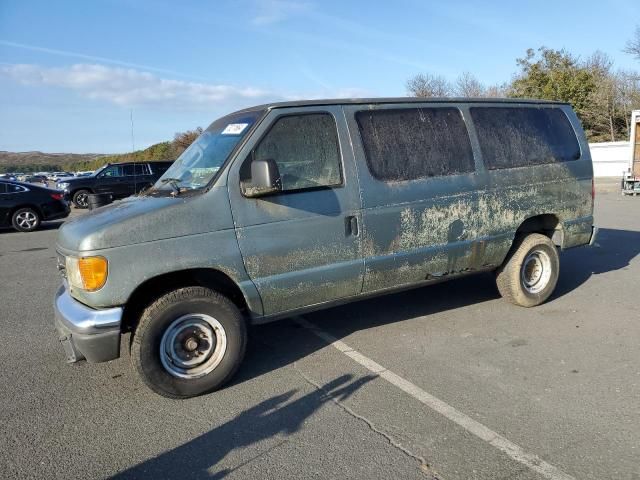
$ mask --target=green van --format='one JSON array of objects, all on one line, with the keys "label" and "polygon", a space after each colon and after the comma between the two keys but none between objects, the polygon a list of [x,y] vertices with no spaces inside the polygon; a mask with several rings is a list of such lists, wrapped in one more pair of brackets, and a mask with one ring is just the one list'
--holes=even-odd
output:
[{"label": "green van", "polygon": [[559,250],[593,243],[593,168],[587,141],[576,115],[568,104],[530,100],[501,100],[380,98],[376,99],[300,101],[262,105],[234,113],[214,121],[150,189],[67,222],[60,228],[57,242],[58,266],[64,282],[55,297],[55,325],[69,361],[104,362],[120,356],[122,334],[131,332],[130,351],[133,364],[149,388],[166,397],[185,398],[215,390],[231,378],[244,358],[248,324],[265,322],[372,296],[420,286],[478,272],[494,270],[498,289],[505,299],[526,308],[541,304],[553,293],[559,274]]}]

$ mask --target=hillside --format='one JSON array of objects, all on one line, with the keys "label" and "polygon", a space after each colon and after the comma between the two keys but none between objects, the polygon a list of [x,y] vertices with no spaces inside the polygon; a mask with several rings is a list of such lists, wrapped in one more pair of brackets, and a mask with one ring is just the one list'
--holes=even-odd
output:
[{"label": "hillside", "polygon": [[75,171],[94,170],[107,163],[142,161],[173,161],[203,132],[201,128],[184,132],[176,133],[173,140],[155,144],[143,150],[139,150],[132,153],[118,154],[97,154],[45,153],[37,151],[23,152],[16,152],[0,151],[0,173],[7,172],[60,171]]},{"label": "hillside", "polygon": [[80,163],[81,162],[93,162],[97,161],[106,155],[100,154],[46,153],[37,151],[21,152],[16,152],[0,151],[0,172],[7,171],[22,171],[49,170],[57,170],[61,169],[63,165]]}]

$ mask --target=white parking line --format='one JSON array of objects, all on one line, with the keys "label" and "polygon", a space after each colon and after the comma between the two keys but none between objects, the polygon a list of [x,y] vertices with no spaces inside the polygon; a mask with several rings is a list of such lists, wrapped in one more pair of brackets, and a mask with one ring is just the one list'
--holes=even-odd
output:
[{"label": "white parking line", "polygon": [[295,317],[295,321],[312,332],[319,337],[356,362],[432,409],[507,455],[511,458],[550,480],[576,480],[572,476],[565,473],[556,467],[544,461],[536,455],[525,451],[519,446],[441,400],[435,397],[419,387],[382,366],[316,326],[302,317]]}]

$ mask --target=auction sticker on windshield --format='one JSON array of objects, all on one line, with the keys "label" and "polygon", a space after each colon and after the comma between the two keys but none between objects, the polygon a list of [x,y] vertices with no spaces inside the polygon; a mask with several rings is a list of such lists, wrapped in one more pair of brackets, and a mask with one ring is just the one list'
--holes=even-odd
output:
[{"label": "auction sticker on windshield", "polygon": [[225,128],[221,133],[221,134],[230,135],[236,135],[241,134],[244,130],[249,124],[247,123],[234,123],[232,124],[228,124]]}]

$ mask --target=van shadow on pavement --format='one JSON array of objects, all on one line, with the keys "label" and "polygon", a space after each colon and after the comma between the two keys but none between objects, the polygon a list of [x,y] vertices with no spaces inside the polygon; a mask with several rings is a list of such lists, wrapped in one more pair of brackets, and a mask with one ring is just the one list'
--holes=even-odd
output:
[{"label": "van shadow on pavement", "polygon": [[[482,273],[412,290],[359,301],[309,314],[305,316],[339,340],[354,332],[434,314],[499,298],[493,273]],[[594,275],[626,268],[640,252],[640,232],[610,229],[600,229],[596,246],[574,248],[561,253],[561,273],[556,289],[549,301],[553,301],[578,288]],[[253,328],[246,360],[232,383],[238,384],[301,359],[326,345],[321,341],[316,341],[314,335],[294,322],[286,320]]]},{"label": "van shadow on pavement", "polygon": [[579,247],[565,251],[561,254],[560,279],[551,300],[562,296],[572,291],[587,281],[591,276],[627,268],[630,263],[640,252],[640,232],[625,230],[601,228],[596,239],[596,246],[588,248]]},{"label": "van shadow on pavement", "polygon": [[284,438],[256,456],[230,469],[216,470],[216,465],[235,449],[242,448],[279,435],[289,435],[299,430],[304,422],[326,403],[332,399],[343,401],[375,377],[367,376],[352,381],[353,375],[342,375],[320,388],[293,400],[297,390],[292,390],[272,397],[238,414],[235,418],[192,440],[176,448],[115,475],[114,479],[166,478],[221,479],[287,441]]},{"label": "van shadow on pavement", "polygon": [[[286,436],[298,431],[304,421],[331,399],[344,400],[376,376],[366,376],[354,380],[352,375],[343,375],[328,383],[323,387],[294,400],[295,390],[272,397],[238,414],[235,418],[184,444],[118,474],[115,478],[222,478],[253,460],[251,459],[232,469],[216,470],[215,466],[235,449],[243,448],[278,435]],[[338,339],[354,332],[487,301],[499,298],[492,273],[484,273],[413,290],[360,301],[314,313],[307,316]],[[293,363],[325,347],[327,343],[293,321],[283,321],[252,328],[248,352],[242,367],[230,385],[238,385]],[[571,249],[561,254],[561,275],[556,291],[550,301],[567,294],[581,285],[594,275],[626,268],[640,252],[640,232],[601,228],[596,247]],[[258,456],[266,454],[287,440],[283,439]]]}]

